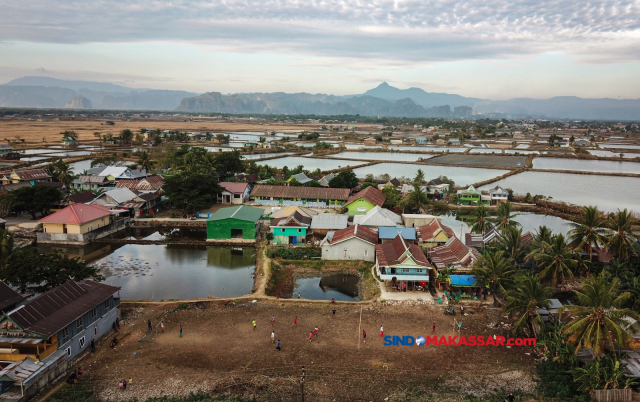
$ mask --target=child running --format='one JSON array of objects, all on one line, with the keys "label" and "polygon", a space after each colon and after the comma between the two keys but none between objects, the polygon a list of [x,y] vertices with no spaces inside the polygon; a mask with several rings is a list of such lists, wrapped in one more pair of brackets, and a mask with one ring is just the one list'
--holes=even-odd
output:
[{"label": "child running", "polygon": [[271,325],[274,326],[275,326],[275,315],[272,315],[271,321]]},{"label": "child running", "polygon": [[298,317],[297,319],[297,315],[294,319],[293,325],[295,325],[293,326],[297,325]]},{"label": "child running", "polygon": [[255,331],[257,324],[255,318],[252,322],[253,328]]},{"label": "child running", "polygon": [[309,336],[309,342],[312,342],[313,336],[313,331],[310,331]]},{"label": "child running", "polygon": [[272,331],[271,336],[272,344],[275,343],[275,331]]},{"label": "child running", "polygon": [[383,332],[384,332],[383,327],[381,324],[380,331],[380,337],[384,337]]},{"label": "child running", "polygon": [[366,332],[363,328],[363,342],[366,343]]}]

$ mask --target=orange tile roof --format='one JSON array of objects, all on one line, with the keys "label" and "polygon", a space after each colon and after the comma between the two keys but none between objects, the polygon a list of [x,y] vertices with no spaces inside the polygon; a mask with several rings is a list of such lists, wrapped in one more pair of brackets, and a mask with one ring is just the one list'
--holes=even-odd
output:
[{"label": "orange tile roof", "polygon": [[419,266],[430,268],[432,267],[427,258],[419,246],[412,243],[407,243],[400,234],[391,242],[379,245],[376,245],[376,256],[379,266],[386,267],[399,264],[411,257],[418,267]]},{"label": "orange tile roof", "polygon": [[439,219],[435,219],[429,223],[418,228],[418,232],[420,233],[420,239],[424,242],[429,241],[434,239],[437,234],[441,231],[445,232],[448,238],[455,237],[454,231],[450,227],[441,224]]},{"label": "orange tile roof", "polygon": [[74,224],[82,224],[111,215],[108,207],[97,205],[89,205],[78,203],[76,203],[39,220],[40,223],[51,223]]},{"label": "orange tile roof", "polygon": [[361,198],[369,202],[373,205],[382,207],[382,206],[386,200],[386,196],[379,190],[371,186],[360,191],[349,198],[345,204],[345,206]]}]

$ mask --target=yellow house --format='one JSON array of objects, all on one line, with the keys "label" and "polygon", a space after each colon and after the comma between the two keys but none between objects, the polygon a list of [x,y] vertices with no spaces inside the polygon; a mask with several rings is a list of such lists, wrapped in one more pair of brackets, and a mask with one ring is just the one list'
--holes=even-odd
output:
[{"label": "yellow house", "polygon": [[422,226],[418,228],[419,237],[422,248],[430,248],[445,244],[450,238],[455,237],[454,231],[449,227],[441,224],[439,219],[435,219],[430,223]]},{"label": "yellow house", "polygon": [[55,242],[73,243],[78,242],[85,243],[96,237],[98,234],[109,230],[112,225],[111,214],[108,207],[100,205],[88,205],[80,203],[75,203],[57,212],[39,220],[43,227],[43,233],[38,233],[38,242],[49,243]]}]

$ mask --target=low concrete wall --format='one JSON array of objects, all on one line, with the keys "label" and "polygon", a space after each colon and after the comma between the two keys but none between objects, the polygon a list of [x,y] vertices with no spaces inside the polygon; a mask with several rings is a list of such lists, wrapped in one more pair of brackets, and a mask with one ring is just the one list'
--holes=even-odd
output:
[{"label": "low concrete wall", "polygon": [[100,238],[113,234],[127,226],[128,219],[125,219],[116,221],[108,225],[84,234],[54,233],[37,233],[37,242],[44,244],[58,244],[79,245],[83,245]]}]

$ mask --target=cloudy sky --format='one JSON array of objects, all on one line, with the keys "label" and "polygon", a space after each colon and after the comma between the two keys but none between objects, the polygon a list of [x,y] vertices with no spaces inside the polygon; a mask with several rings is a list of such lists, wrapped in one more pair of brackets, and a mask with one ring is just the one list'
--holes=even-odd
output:
[{"label": "cloudy sky", "polygon": [[588,97],[640,98],[640,0],[621,1],[541,0],[238,0],[96,0],[0,0],[0,83],[25,75],[44,75],[58,78],[104,81],[140,88],[180,89],[198,92],[317,92],[339,94],[360,93],[384,81],[402,88],[416,86],[431,92],[446,92],[491,99],[569,95]]}]

